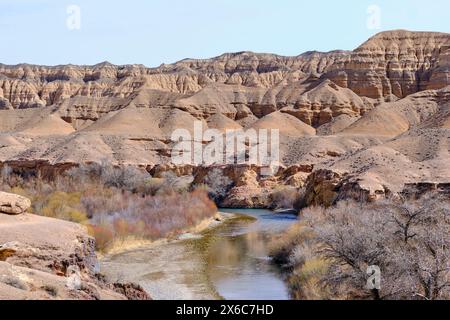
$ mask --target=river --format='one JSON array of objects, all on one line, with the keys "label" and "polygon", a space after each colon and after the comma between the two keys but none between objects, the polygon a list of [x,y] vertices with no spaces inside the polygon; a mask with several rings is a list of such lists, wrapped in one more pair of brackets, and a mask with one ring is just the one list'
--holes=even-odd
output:
[{"label": "river", "polygon": [[268,210],[242,209],[221,209],[225,213],[237,215],[218,226],[208,230],[200,236],[187,236],[182,240],[158,245],[154,245],[104,258],[101,262],[102,273],[106,275],[113,281],[127,281],[139,283],[155,299],[226,299],[243,300],[247,299],[256,300],[289,300],[289,294],[279,269],[270,262],[267,245],[270,237],[275,234],[282,232],[296,222],[296,217],[288,214],[276,214]]}]

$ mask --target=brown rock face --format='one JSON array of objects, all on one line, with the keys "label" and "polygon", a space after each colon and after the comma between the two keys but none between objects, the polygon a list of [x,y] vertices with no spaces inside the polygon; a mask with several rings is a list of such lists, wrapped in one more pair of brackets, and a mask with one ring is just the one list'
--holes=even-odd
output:
[{"label": "brown rock face", "polygon": [[130,300],[151,300],[150,296],[148,295],[142,287],[136,284],[130,283],[114,283],[112,286],[113,290],[125,296]]},{"label": "brown rock face", "polygon": [[308,206],[315,206],[320,205],[329,206],[333,205],[338,197],[339,193],[339,186],[342,180],[343,176],[342,174],[328,170],[317,170],[312,173],[308,178],[306,183],[305,200],[305,204]]},{"label": "brown rock face", "polygon": [[429,89],[439,89],[449,85],[448,79],[449,64],[448,60],[450,41],[449,35],[444,33],[414,32],[400,30],[396,31],[384,32],[373,37],[349,55],[335,62],[324,76],[343,88],[349,88],[359,95],[374,98],[378,98],[392,94],[400,98],[419,91]]},{"label": "brown rock face", "polygon": [[173,166],[170,155],[174,145],[170,138],[175,129],[186,129],[192,134],[195,121],[201,120],[203,129],[231,130],[248,129],[278,129],[280,133],[280,161],[283,166],[312,166],[317,170],[329,170],[333,172],[348,172],[352,179],[335,194],[331,187],[339,178],[329,186],[318,172],[308,179],[310,172],[297,172],[286,176],[274,175],[273,181],[262,179],[255,170],[239,171],[240,178],[229,168],[226,174],[234,183],[225,203],[254,207],[267,206],[267,196],[275,184],[284,184],[299,188],[316,184],[310,203],[328,203],[336,196],[365,193],[372,197],[384,192],[400,192],[406,183],[446,183],[450,181],[448,165],[450,81],[450,35],[445,33],[396,30],[377,34],[353,51],[309,52],[293,57],[247,52],[239,52],[201,60],[188,59],[151,69],[140,65],[117,66],[106,63],[90,66],[63,66],[49,67],[28,65],[0,66],[0,166],[8,165],[17,173],[41,174],[50,178],[79,163],[107,160],[118,165],[133,165],[145,168],[156,178],[168,170],[178,175],[196,175],[206,170],[200,165]]},{"label": "brown rock face", "polygon": [[24,197],[14,194],[7,193],[3,192],[0,192],[0,213],[10,214],[13,215],[17,215],[23,213],[30,208],[31,204],[30,200]]},{"label": "brown rock face", "polygon": [[[330,99],[326,97],[324,104],[311,92],[312,97],[302,96],[327,78],[341,87],[350,89],[358,95],[374,98],[384,97],[392,94],[401,98],[421,90],[441,88],[449,84],[448,72],[449,66],[449,35],[444,33],[398,31],[379,33],[353,52],[339,51],[327,53],[310,52],[294,57],[285,57],[269,54],[257,54],[250,52],[227,54],[211,59],[201,60],[187,59],[171,65],[163,65],[157,68],[147,68],[141,65],[115,66],[105,62],[94,66],[66,66],[48,67],[28,65],[7,66],[0,64],[0,105],[3,109],[12,107],[17,109],[59,105],[69,98],[86,97],[66,101],[61,107],[63,113],[68,112],[65,117],[72,118],[71,114],[84,119],[97,119],[99,114],[119,109],[129,104],[131,100],[138,106],[158,106],[171,105],[182,109],[197,110],[199,116],[222,112],[234,119],[242,105],[247,107],[258,117],[285,106],[326,109],[330,107]],[[344,101],[338,102],[355,112],[362,107],[358,97],[353,105],[349,105],[349,94],[345,93]],[[343,112],[338,109],[337,116]]]},{"label": "brown rock face", "polygon": [[[149,299],[148,295],[139,286],[131,284],[112,284],[107,282],[98,272],[99,267],[95,251],[95,240],[88,235],[85,227],[75,223],[28,214],[18,216],[0,215],[0,299],[71,299],[80,300],[105,299],[109,300],[142,299]],[[78,284],[70,282],[74,275],[78,278]]]}]

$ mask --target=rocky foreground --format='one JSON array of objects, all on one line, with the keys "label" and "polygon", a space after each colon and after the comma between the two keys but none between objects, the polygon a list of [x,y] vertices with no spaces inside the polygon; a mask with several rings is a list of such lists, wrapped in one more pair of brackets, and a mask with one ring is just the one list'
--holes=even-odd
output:
[{"label": "rocky foreground", "polygon": [[16,195],[0,192],[0,300],[9,299],[81,299],[85,300],[100,299],[116,300],[137,299],[149,299],[148,295],[137,285],[118,283],[108,283],[98,272],[99,267],[95,251],[95,240],[88,236],[86,229],[78,224],[25,213],[30,205],[30,200]]},{"label": "rocky foreground", "polygon": [[233,182],[222,205],[242,207],[268,207],[269,195],[276,186],[285,185],[306,189],[307,204],[330,204],[343,197],[366,198],[370,199],[392,194],[423,192],[430,189],[449,193],[450,169],[448,162],[450,142],[450,35],[446,33],[397,31],[379,33],[353,51],[309,52],[293,57],[241,52],[204,60],[189,59],[156,68],[147,68],[141,65],[116,66],[106,63],[93,66],[67,66],[0,65],[0,162],[19,173],[39,173],[45,177],[51,177],[73,166],[86,162],[98,162],[105,159],[115,164],[139,166],[156,177],[169,170],[180,176],[193,175],[195,183],[202,183],[210,168],[171,165],[171,134],[175,129],[184,128],[192,131],[194,121],[201,120],[206,128],[225,129],[280,128],[282,168],[271,177],[262,177],[258,166],[217,166]]}]

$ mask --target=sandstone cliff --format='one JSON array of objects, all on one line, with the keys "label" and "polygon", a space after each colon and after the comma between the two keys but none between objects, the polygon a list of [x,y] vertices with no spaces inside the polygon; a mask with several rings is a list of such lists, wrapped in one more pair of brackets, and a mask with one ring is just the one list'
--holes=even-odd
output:
[{"label": "sandstone cliff", "polygon": [[[0,65],[0,163],[7,163],[18,172],[33,171],[51,175],[83,162],[107,160],[117,164],[131,164],[152,170],[161,165],[169,164],[171,148],[170,136],[174,129],[185,128],[192,132],[194,120],[202,120],[205,128],[227,129],[280,128],[280,149],[283,172],[274,178],[277,184],[292,181],[299,187],[306,183],[307,174],[285,176],[293,166],[305,166],[345,173],[348,179],[347,189],[361,188],[371,193],[400,192],[407,183],[441,183],[450,181],[450,175],[445,160],[449,150],[448,111],[450,76],[450,34],[396,30],[377,34],[353,51],[309,52],[293,57],[245,52],[226,54],[210,59],[189,59],[151,69],[140,65],[117,66],[107,63],[90,66],[67,66]],[[245,193],[270,192],[271,184],[248,172],[245,184],[232,177],[235,184],[234,195],[245,200]],[[249,202],[262,205],[257,198]]]}]

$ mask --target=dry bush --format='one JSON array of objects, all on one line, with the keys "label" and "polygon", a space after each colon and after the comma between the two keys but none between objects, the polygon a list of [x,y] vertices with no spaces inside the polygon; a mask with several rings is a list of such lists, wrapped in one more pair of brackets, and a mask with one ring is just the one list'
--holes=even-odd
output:
[{"label": "dry bush", "polygon": [[96,239],[96,249],[100,251],[105,251],[111,245],[112,245],[114,238],[114,232],[108,226],[92,225],[88,225],[88,231],[90,235]]},{"label": "dry bush", "polygon": [[208,188],[208,192],[211,198],[215,200],[217,204],[218,203],[223,200],[226,194],[231,187],[233,183],[231,179],[224,175],[223,171],[217,168],[213,168],[208,174],[205,179],[204,183]]},{"label": "dry bush", "polygon": [[271,200],[274,209],[292,209],[296,207],[296,205],[299,201],[301,194],[297,188],[289,186],[277,186],[271,195]]},{"label": "dry bush", "polygon": [[1,181],[2,185],[7,184],[11,183],[10,182],[11,177],[12,173],[12,169],[6,164],[4,164],[1,169],[0,172],[0,183]]},{"label": "dry bush", "polygon": [[[292,226],[284,233],[271,240],[269,248],[269,254],[275,263],[281,266],[286,270],[286,279],[292,298],[300,300],[306,300],[329,299],[329,293],[321,284],[321,280],[329,268],[329,263],[317,254],[316,236],[311,228],[304,221],[300,221]],[[322,210],[319,208],[315,208],[311,210]]]},{"label": "dry bush", "polygon": [[33,212],[40,215],[80,223],[86,222],[88,219],[85,210],[82,205],[80,200],[81,198],[81,193],[77,192],[73,193],[68,193],[57,191],[42,197],[37,196],[33,198]]},{"label": "dry bush", "polygon": [[131,191],[140,191],[145,190],[146,183],[152,177],[145,171],[132,166],[114,166],[103,160],[100,164],[96,163],[84,164],[69,170],[66,173],[73,181],[82,184],[97,183],[107,187],[111,187]]},{"label": "dry bush", "polygon": [[168,195],[176,193],[182,193],[187,192],[190,190],[192,182],[193,182],[194,178],[193,176],[183,176],[179,177],[171,171],[169,171],[162,174],[160,179],[155,181],[155,185],[160,184],[158,189],[157,189],[155,194],[161,195],[164,194]]},{"label": "dry bush", "polygon": [[274,236],[269,245],[269,253],[276,263],[284,266],[285,267],[293,267],[289,258],[291,254],[294,250],[296,246],[307,241],[312,237],[311,230],[305,226],[302,222],[298,222],[290,227],[287,231],[279,235]]},{"label": "dry bush", "polygon": [[164,185],[164,179],[160,178],[150,178],[145,181],[142,192],[145,194],[150,195],[155,195],[159,192],[158,191],[162,189]]},{"label": "dry bush", "polygon": [[60,176],[51,181],[44,181],[40,175],[25,178],[15,175],[8,176],[9,183],[3,188],[14,193],[24,195],[32,200],[32,212],[40,215],[72,221],[89,225],[89,232],[97,239],[97,246],[99,250],[106,250],[117,240],[121,240],[133,237],[152,240],[172,235],[194,226],[206,218],[216,215],[217,209],[213,201],[209,199],[206,191],[198,190],[188,193],[187,186],[192,182],[192,177],[177,177],[170,173],[165,175],[160,179],[153,179],[147,173],[130,167],[122,168],[116,168],[103,163],[85,165],[69,170],[66,175]]},{"label": "dry bush", "polygon": [[57,287],[52,285],[45,285],[40,288],[41,289],[47,293],[49,295],[53,297],[57,297],[59,291]]},{"label": "dry bush", "polygon": [[[389,199],[369,204],[344,201],[329,209],[311,208],[302,211],[302,224],[311,231],[313,236],[306,241],[293,241],[290,245],[291,250],[283,255],[288,256],[295,272],[291,273],[290,279],[294,284],[293,296],[311,299],[318,295],[341,299],[425,299],[430,300],[450,298],[450,201],[435,195],[426,195],[420,199],[406,201]],[[380,266],[382,279],[381,290],[368,290],[366,286],[368,277],[366,268],[373,265]],[[311,279],[315,279],[320,274],[320,281],[314,280],[316,287],[310,287]],[[310,270],[311,266],[318,272],[312,278]]]},{"label": "dry bush", "polygon": [[3,275],[1,276],[0,277],[0,282],[15,288],[26,291],[29,290],[29,285],[22,279],[15,276]]},{"label": "dry bush", "polygon": [[217,211],[215,204],[208,198],[207,194],[199,191],[195,191],[191,193],[138,197],[124,193],[120,195],[121,199],[116,202],[120,205],[115,209],[109,208],[106,210],[97,205],[90,207],[96,210],[88,214],[93,217],[90,221],[95,225],[102,225],[107,226],[114,231],[114,237],[139,236],[148,239],[156,239],[164,237],[180,232],[188,227],[191,227],[203,220],[213,216]]}]

